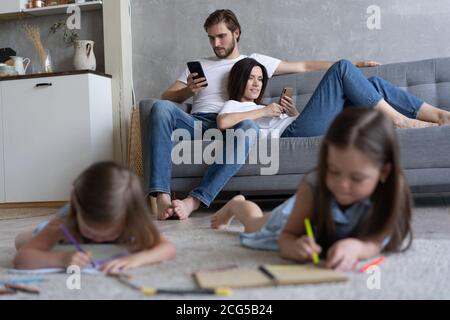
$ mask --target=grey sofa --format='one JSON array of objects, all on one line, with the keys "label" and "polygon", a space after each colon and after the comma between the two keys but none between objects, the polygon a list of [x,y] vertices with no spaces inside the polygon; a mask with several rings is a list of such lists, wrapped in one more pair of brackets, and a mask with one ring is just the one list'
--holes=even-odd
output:
[{"label": "grey sofa", "polygon": [[[445,126],[417,129],[398,129],[401,151],[401,160],[408,182],[415,193],[450,191],[450,125]],[[322,137],[312,137],[308,138],[280,138],[280,166],[278,174],[270,176],[260,175],[260,165],[246,164],[241,169],[224,187],[223,191],[236,191],[268,194],[266,193],[294,192],[303,174],[315,166]],[[440,58],[420,61],[388,64],[372,68],[365,68],[361,71],[368,77],[378,75],[432,104],[450,111],[450,58]],[[278,99],[283,87],[289,86],[294,88],[297,108],[301,112],[325,72],[313,72],[308,73],[277,76],[270,79],[265,96],[265,103]],[[184,192],[191,190],[197,185],[206,169],[206,165],[181,165],[172,165],[172,190]],[[144,189],[148,191],[149,175],[149,133],[148,128],[150,111],[155,99],[140,101],[141,128],[144,169]],[[181,108],[189,111],[189,105],[182,103]],[[203,142],[204,146],[210,142]]]}]

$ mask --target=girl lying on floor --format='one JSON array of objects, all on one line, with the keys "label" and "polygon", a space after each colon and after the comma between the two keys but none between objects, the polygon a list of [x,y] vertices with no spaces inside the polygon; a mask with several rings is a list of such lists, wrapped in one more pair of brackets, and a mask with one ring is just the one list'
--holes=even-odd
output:
[{"label": "girl lying on floor", "polygon": [[[322,145],[317,169],[305,175],[295,195],[276,208],[269,214],[264,215],[261,209],[253,202],[247,200],[241,195],[235,197],[211,217],[211,227],[216,228],[228,225],[234,216],[246,227],[240,237],[242,246],[259,249],[280,250],[282,256],[302,263],[312,261],[314,253],[324,256],[326,266],[341,271],[353,270],[359,261],[378,255],[382,250],[391,251],[406,250],[412,242],[411,225],[411,195],[400,166],[397,136],[392,122],[379,111],[360,108],[348,108],[338,115],[325,136]],[[314,227],[315,241],[306,235],[304,219],[309,217]],[[402,246],[407,237],[408,241]]]},{"label": "girl lying on floor", "polygon": [[62,252],[51,251],[56,244],[69,241],[67,233],[72,234],[76,240],[82,243],[117,243],[127,245],[131,254],[111,261],[102,266],[101,270],[107,273],[125,270],[147,264],[164,261],[175,257],[175,247],[159,233],[153,222],[145,201],[145,197],[138,177],[129,170],[112,162],[103,162],[92,165],[75,180],[70,202],[58,212],[54,218],[18,235],[16,239],[16,247],[18,251],[14,260],[15,269],[30,269],[52,267],[67,267],[71,265],[86,266],[93,262],[90,253],[80,251]]}]

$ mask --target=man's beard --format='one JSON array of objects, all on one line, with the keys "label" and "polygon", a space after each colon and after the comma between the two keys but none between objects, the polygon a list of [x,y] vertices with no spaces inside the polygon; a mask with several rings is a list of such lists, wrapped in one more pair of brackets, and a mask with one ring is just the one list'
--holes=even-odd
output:
[{"label": "man's beard", "polygon": [[231,54],[234,50],[236,45],[236,41],[233,37],[233,42],[231,46],[228,48],[222,48],[225,49],[222,54],[216,49],[214,49],[214,52],[219,59],[224,59],[231,55]]}]

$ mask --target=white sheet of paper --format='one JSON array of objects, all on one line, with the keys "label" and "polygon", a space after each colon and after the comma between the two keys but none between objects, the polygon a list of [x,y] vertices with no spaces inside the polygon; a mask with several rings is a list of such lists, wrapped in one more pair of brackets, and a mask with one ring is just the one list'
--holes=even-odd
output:
[{"label": "white sheet of paper", "polygon": [[[83,249],[88,252],[92,253],[93,258],[95,261],[102,260],[107,260],[114,256],[124,254],[128,254],[128,251],[126,247],[117,245],[109,244],[90,244],[86,245],[82,245]],[[13,274],[45,274],[66,273],[66,270],[63,268],[41,268],[37,269],[8,269],[7,272]],[[96,268],[90,267],[86,267],[80,271],[85,274],[100,275],[103,273]],[[56,245],[53,251],[75,251],[74,246],[70,245]]]}]

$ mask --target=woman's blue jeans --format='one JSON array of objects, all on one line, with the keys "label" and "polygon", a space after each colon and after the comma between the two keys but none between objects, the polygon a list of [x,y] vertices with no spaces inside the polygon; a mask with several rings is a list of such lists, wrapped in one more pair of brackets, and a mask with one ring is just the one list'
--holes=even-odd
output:
[{"label": "woman's blue jeans", "polygon": [[346,106],[351,106],[372,108],[377,105],[380,100],[384,99],[397,111],[410,118],[416,118],[418,111],[424,102],[380,77],[375,76],[367,79],[357,67],[347,60],[340,60],[334,64],[325,74],[312,96],[299,116],[291,125],[286,128],[281,137],[303,137],[320,136],[324,135],[334,119],[343,109]]},{"label": "woman's blue jeans", "polygon": [[[193,141],[194,133],[194,121],[201,121],[202,125],[202,134],[207,130],[212,128],[217,129],[216,119],[217,113],[201,113],[189,114],[180,109],[177,105],[170,101],[164,100],[159,100],[152,105],[149,127],[151,137],[150,158],[150,177],[146,177],[150,180],[150,194],[159,192],[170,193],[170,188],[172,161],[171,154],[173,143],[171,138],[174,130],[179,129],[184,129],[188,131]],[[245,159],[237,160],[231,164],[227,164],[225,160],[223,164],[216,163],[209,165],[199,185],[188,194],[201,201],[204,205],[209,206],[214,199],[231,177],[235,175],[244,164]],[[232,128],[236,130],[241,129],[245,131],[252,129],[256,134],[255,138],[250,137],[245,139],[244,153],[246,159],[251,147],[256,141],[258,137],[259,127],[254,121],[248,120],[244,120]],[[233,143],[234,155],[238,154],[237,148],[243,148],[237,143]],[[222,153],[226,156],[225,149]]]}]

